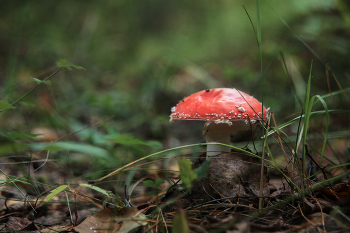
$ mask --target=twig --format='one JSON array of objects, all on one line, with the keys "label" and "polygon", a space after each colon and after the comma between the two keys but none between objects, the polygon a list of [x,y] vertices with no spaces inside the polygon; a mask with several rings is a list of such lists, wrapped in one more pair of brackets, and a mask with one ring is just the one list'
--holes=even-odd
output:
[{"label": "twig", "polygon": [[324,232],[326,232],[325,225],[324,216],[323,212],[322,207],[317,199],[318,198],[314,198],[312,195],[312,197],[317,203],[320,209],[321,215],[321,219]]},{"label": "twig", "polygon": [[66,191],[64,191],[65,195],[66,195],[68,208],[70,214],[71,224],[74,225],[71,211],[69,201],[69,199]]},{"label": "twig", "polygon": [[319,230],[320,230],[318,226],[310,220],[307,218],[306,217],[303,213],[301,208],[299,204],[298,205],[299,209],[301,214],[307,222],[308,222]]},{"label": "twig", "polygon": [[49,151],[48,149],[46,158],[43,164],[39,167],[32,172],[35,172],[45,165],[48,160],[48,158],[50,150]]},{"label": "twig", "polygon": [[164,216],[161,209],[160,208],[160,213],[164,224],[165,226],[166,232],[168,233],[168,228],[166,222],[164,218]]}]

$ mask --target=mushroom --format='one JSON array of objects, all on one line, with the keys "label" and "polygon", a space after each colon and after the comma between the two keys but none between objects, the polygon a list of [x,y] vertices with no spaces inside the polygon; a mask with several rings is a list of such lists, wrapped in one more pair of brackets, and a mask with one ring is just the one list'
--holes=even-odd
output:
[{"label": "mushroom", "polygon": [[[263,120],[265,121],[268,115],[269,109],[265,109],[260,102],[253,97],[243,92],[230,88],[218,88],[214,89],[208,89],[193,94],[183,99],[175,106],[171,108],[170,122],[172,123],[178,120],[198,120],[205,121],[203,133],[206,137],[206,142],[208,143],[215,142],[230,145],[230,135],[236,133],[241,130],[250,130],[251,126],[253,129]],[[223,152],[230,152],[230,148],[222,145],[208,144],[207,147],[207,157],[214,156],[222,153]]]}]

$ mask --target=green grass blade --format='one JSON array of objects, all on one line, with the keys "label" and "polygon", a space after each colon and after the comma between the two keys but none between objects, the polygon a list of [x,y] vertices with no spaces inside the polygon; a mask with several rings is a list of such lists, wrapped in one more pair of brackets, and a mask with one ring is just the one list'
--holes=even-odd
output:
[{"label": "green grass blade", "polygon": [[271,158],[273,162],[273,165],[272,166],[280,172],[290,184],[291,184],[300,192],[301,192],[300,188],[282,171],[274,158],[274,157],[270,150],[268,145],[267,144],[267,149]]},{"label": "green grass blade", "polygon": [[[274,134],[276,129],[280,130],[300,120],[300,119],[305,117],[304,113],[303,115],[302,115],[291,120],[278,126],[277,128],[275,127],[274,126],[272,131],[268,133],[268,137],[269,136],[272,134]],[[350,113],[350,110],[328,110],[328,113]],[[321,110],[319,111],[314,111],[310,113],[310,116],[318,114],[323,114],[327,112],[325,110]],[[263,139],[266,137],[264,136],[260,137]],[[318,99],[316,99],[314,103],[315,104]]]},{"label": "green grass blade", "polygon": [[108,191],[99,187],[88,184],[79,184],[80,186],[95,190],[96,191],[102,194],[107,196],[108,198],[112,197],[110,196],[113,195],[111,191]]},{"label": "green grass blade", "polygon": [[292,29],[288,24],[281,16],[272,6],[269,2],[270,1],[266,0],[274,12],[284,25],[291,31],[293,35],[297,37],[300,42],[304,44],[304,46],[312,52],[318,59],[319,60],[324,64],[323,60],[318,55],[302,38],[295,32]]},{"label": "green grass blade", "polygon": [[327,139],[328,132],[329,120],[329,115],[328,108],[326,103],[322,98],[321,96],[317,95],[316,95],[312,97],[311,102],[311,106],[313,106],[313,103],[316,97],[319,100],[323,106],[325,110],[326,118],[326,126],[324,138],[324,142],[323,143],[321,155],[320,162],[321,164],[324,155]]},{"label": "green grass blade", "polygon": [[[312,61],[311,63],[310,72],[309,74],[308,83],[305,96],[304,107],[304,115],[305,113],[303,128],[301,132],[303,133],[302,154],[302,168],[300,172],[300,176],[302,181],[301,191],[302,189],[302,195],[304,195],[305,187],[304,173],[305,169],[306,161],[306,152],[305,148],[307,135],[308,126],[310,118],[311,111],[312,107],[310,103],[311,82],[312,66]],[[297,147],[296,147],[297,149],[299,148]]]},{"label": "green grass blade", "polygon": [[55,196],[62,192],[63,191],[69,186],[67,185],[62,185],[58,187],[50,192],[51,193],[47,196],[47,200],[46,200],[47,202]]},{"label": "green grass blade", "polygon": [[[326,171],[331,170],[337,168],[345,167],[350,166],[350,163],[343,163],[345,164],[341,164],[326,168],[323,170]],[[316,172],[315,174],[311,175],[306,179],[305,180],[311,179],[312,178],[321,173],[323,172],[321,171]]]},{"label": "green grass blade", "polygon": [[32,149],[37,150],[44,150],[59,151],[63,150],[74,151],[90,155],[98,158],[102,158],[107,160],[111,160],[113,159],[111,155],[106,150],[99,147],[87,144],[66,141],[64,142],[42,143],[33,143],[29,145]]}]

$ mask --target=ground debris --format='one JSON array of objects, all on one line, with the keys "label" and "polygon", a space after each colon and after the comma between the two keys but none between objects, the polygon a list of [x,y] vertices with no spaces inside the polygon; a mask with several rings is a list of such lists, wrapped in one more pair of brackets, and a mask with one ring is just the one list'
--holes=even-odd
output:
[{"label": "ground debris", "polygon": [[7,227],[12,230],[16,231],[39,232],[40,228],[34,224],[35,223],[30,221],[26,218],[14,217],[9,217],[9,219],[7,223],[6,222],[6,227]]},{"label": "ground debris", "polygon": [[77,232],[102,232],[125,233],[130,231],[136,228],[141,227],[147,224],[145,216],[135,208],[129,207],[125,207],[121,209],[113,208],[115,209],[106,208],[87,218],[79,225],[73,229]]}]

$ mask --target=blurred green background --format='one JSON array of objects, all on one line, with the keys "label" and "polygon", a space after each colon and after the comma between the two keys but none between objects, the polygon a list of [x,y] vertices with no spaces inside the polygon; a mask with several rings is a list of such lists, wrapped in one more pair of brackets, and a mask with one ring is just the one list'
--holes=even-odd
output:
[{"label": "blurred green background", "polygon": [[[60,59],[65,59],[86,69],[86,71],[73,71],[63,70],[51,79],[52,85],[42,85],[21,101],[15,109],[2,112],[0,118],[1,132],[32,132],[34,128],[43,127],[52,130],[60,137],[112,117],[101,124],[68,138],[96,145],[113,150],[118,149],[101,138],[105,135],[131,135],[145,141],[150,150],[133,148],[130,158],[135,154],[142,156],[153,151],[185,144],[203,142],[201,131],[203,123],[185,122],[169,123],[170,108],[185,96],[204,89],[222,87],[235,87],[259,99],[264,95],[264,105],[271,108],[279,125],[300,114],[311,63],[313,59],[312,95],[317,94],[322,95],[349,87],[350,29],[349,1],[334,0],[284,1],[277,0],[259,1],[262,38],[262,58],[264,75],[261,79],[259,53],[256,36],[250,21],[250,16],[256,30],[258,21],[256,1],[243,1],[249,17],[242,5],[242,1],[222,0],[216,1],[190,1],[186,0],[168,1],[146,0],[88,1],[1,1],[0,13],[0,99],[14,101],[27,92],[35,85],[29,78],[44,79],[57,69],[54,64]],[[330,131],[349,129],[349,120],[345,114],[333,114]],[[343,94],[326,99],[330,109],[348,109],[349,101]],[[283,23],[282,19],[307,44],[309,48]],[[335,76],[329,71],[328,76],[324,65],[328,65]]]}]

